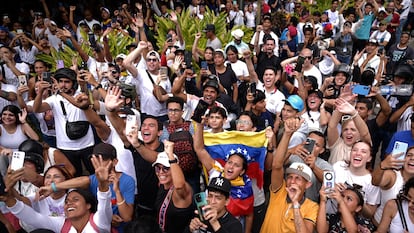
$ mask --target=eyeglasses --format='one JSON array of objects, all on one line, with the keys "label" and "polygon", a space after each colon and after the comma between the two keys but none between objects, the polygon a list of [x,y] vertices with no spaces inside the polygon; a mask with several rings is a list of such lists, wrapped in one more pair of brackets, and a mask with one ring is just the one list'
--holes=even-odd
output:
[{"label": "eyeglasses", "polygon": [[250,125],[252,124],[253,123],[247,120],[236,120],[236,124],[249,125]]},{"label": "eyeglasses", "polygon": [[156,62],[159,60],[155,58],[149,58],[148,57],[147,62]]},{"label": "eyeglasses", "polygon": [[183,110],[179,109],[168,109],[169,114],[170,113],[175,113],[173,114],[181,112]]},{"label": "eyeglasses", "polygon": [[112,70],[111,73],[114,74],[118,73],[118,71],[114,70]]},{"label": "eyeglasses", "polygon": [[170,168],[171,167],[159,166],[155,166],[155,172],[158,173],[162,170],[163,173],[165,173],[169,172]]}]

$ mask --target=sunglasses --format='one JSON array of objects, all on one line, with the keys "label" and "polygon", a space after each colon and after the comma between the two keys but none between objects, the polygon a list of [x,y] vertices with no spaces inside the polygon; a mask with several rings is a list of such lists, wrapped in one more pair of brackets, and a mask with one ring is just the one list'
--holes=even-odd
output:
[{"label": "sunglasses", "polygon": [[119,73],[115,70],[112,70],[111,73],[114,74]]},{"label": "sunglasses", "polygon": [[159,60],[155,58],[149,58],[148,57],[147,62],[156,62]]},{"label": "sunglasses", "polygon": [[414,206],[414,200],[409,198],[407,195],[401,195],[402,199],[408,202],[409,203],[413,204]]},{"label": "sunglasses", "polygon": [[303,58],[310,60],[312,59],[312,56],[306,56]]},{"label": "sunglasses", "polygon": [[167,173],[170,169],[170,167],[160,166],[155,166],[155,172],[158,173],[162,170],[163,173]]}]

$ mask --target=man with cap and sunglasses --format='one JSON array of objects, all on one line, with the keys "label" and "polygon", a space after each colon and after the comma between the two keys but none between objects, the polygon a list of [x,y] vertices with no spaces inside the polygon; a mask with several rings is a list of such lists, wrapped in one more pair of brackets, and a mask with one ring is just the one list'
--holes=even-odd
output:
[{"label": "man with cap and sunglasses", "polygon": [[[130,52],[124,60],[123,65],[131,74],[134,78],[135,85],[140,95],[140,104],[142,115],[151,115],[157,117],[162,122],[168,120],[167,111],[165,102],[168,98],[171,91],[171,82],[167,77],[160,73],[160,56],[157,51],[152,50],[147,52],[148,48],[148,44],[144,41],[140,41],[137,48]],[[156,93],[157,96],[153,95],[154,89],[157,85],[162,87],[167,93]],[[137,68],[133,63],[135,59],[140,56],[142,56],[140,63]],[[144,63],[142,59],[147,59]]]},{"label": "man with cap and sunglasses", "polygon": [[[219,78],[215,75],[211,75],[206,79],[202,85],[203,89],[202,90],[202,96],[201,98],[197,96],[189,94],[183,92],[183,86],[188,73],[193,71],[190,69],[186,69],[181,76],[177,77],[177,79],[174,83],[172,90],[173,95],[179,97],[183,99],[187,105],[189,113],[195,110],[200,99],[204,100],[208,104],[210,108],[214,106],[218,106],[224,108],[227,112],[233,105],[231,98],[227,95],[219,95]],[[229,122],[237,117],[233,114],[229,115],[228,116],[225,128],[229,128],[230,126]]]},{"label": "man with cap and sunglasses", "polygon": [[[313,175],[310,167],[303,163],[296,162],[291,164],[288,168],[284,169],[284,163],[286,159],[288,146],[290,139],[295,131],[298,130],[303,121],[297,118],[291,118],[284,121],[284,132],[277,148],[274,152],[272,164],[270,191],[270,199],[265,219],[261,229],[261,233],[297,232],[314,232],[318,210],[318,204],[305,197],[305,192],[312,184],[311,179]],[[286,178],[284,178],[286,171]]]},{"label": "man with cap and sunglasses", "polygon": [[231,188],[231,184],[229,180],[225,178],[221,177],[214,177],[210,182],[207,187],[207,205],[202,207],[203,212],[202,215],[205,220],[203,222],[198,216],[192,219],[189,226],[185,232],[191,232],[195,233],[202,232],[209,232],[207,233],[216,232],[223,232],[242,233],[242,226],[239,220],[236,219],[232,214],[227,211],[226,206],[229,201],[230,192]]}]

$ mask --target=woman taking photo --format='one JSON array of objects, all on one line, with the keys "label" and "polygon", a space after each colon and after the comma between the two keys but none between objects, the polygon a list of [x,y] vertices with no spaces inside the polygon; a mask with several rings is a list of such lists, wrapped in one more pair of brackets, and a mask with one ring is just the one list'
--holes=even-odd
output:
[{"label": "woman taking photo", "polygon": [[160,224],[160,228],[166,233],[170,233],[183,232],[185,228],[190,222],[194,214],[194,208],[192,204],[192,198],[193,194],[190,184],[186,182],[182,170],[178,164],[178,158],[173,153],[174,142],[164,141],[165,152],[159,153],[156,160],[153,164],[154,169],[159,181],[160,187],[159,187],[155,203],[156,210],[158,213],[158,223]]},{"label": "woman taking photo", "polygon": [[[111,161],[103,161],[101,156],[97,157],[93,155],[91,160],[94,167],[96,176],[98,180],[98,202],[89,191],[78,189],[71,190],[67,195],[64,202],[64,216],[56,217],[51,217],[37,212],[31,207],[25,204],[21,201],[16,200],[10,191],[0,198],[5,202],[9,210],[18,218],[22,221],[32,226],[37,229],[39,228],[51,230],[54,232],[63,232],[102,233],[109,233],[111,228],[112,211],[111,206],[111,196],[108,179],[109,173],[109,168],[111,165]],[[16,171],[9,170],[5,180],[7,190],[10,190],[22,176],[25,170],[21,169]]]},{"label": "woman taking photo", "polygon": [[[338,187],[338,186],[332,190],[327,190],[325,186],[322,186],[320,192],[320,201],[318,215],[316,223],[317,231],[318,233],[337,232],[360,232],[359,229],[368,229],[371,233],[374,229],[374,225],[364,221],[364,219],[360,217],[360,212],[364,204],[364,198],[359,189],[353,186],[348,186],[341,192]],[[326,204],[328,199],[334,199],[337,203],[338,212],[331,214],[327,214],[326,211],[327,206]]]}]

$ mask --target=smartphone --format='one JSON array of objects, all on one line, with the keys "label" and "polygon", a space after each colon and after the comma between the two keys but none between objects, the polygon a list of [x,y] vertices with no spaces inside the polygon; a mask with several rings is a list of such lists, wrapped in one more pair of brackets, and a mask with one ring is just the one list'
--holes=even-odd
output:
[{"label": "smartphone", "polygon": [[18,78],[19,82],[19,86],[26,86],[27,84],[27,80],[26,75],[19,75]]},{"label": "smartphone", "polygon": [[323,179],[323,183],[325,187],[325,192],[333,192],[333,190],[335,186],[335,175],[333,171],[324,171]]},{"label": "smartphone", "polygon": [[23,168],[25,156],[25,152],[19,151],[14,151],[12,155],[11,164],[11,169],[15,171],[16,170]]},{"label": "smartphone", "polygon": [[368,95],[370,91],[370,87],[369,86],[361,85],[357,84],[359,85],[354,85],[352,89],[352,93],[355,94],[366,96]]},{"label": "smartphone", "polygon": [[254,82],[252,83],[250,83],[250,88],[249,86],[250,94],[251,92],[254,96],[256,93],[256,83]]},{"label": "smartphone", "polygon": [[297,60],[297,63],[295,67],[295,71],[300,72],[302,72],[302,67],[305,60],[305,58],[301,56],[299,56]]},{"label": "smartphone", "polygon": [[129,115],[129,113],[126,117],[126,134],[128,134],[135,130],[137,130],[137,120],[135,116],[136,115]]},{"label": "smartphone", "polygon": [[208,204],[206,198],[206,193],[204,192],[201,192],[194,194],[194,198],[198,212],[200,220],[203,221],[205,221],[204,216],[204,210],[202,208]]},{"label": "smartphone", "polygon": [[207,61],[201,61],[201,69],[203,69],[207,70],[208,68],[208,66]]},{"label": "smartphone", "polygon": [[394,144],[392,152],[392,155],[402,154],[396,159],[400,160],[404,160],[405,158],[408,147],[408,143],[397,141]]},{"label": "smartphone", "polygon": [[50,83],[51,84],[52,84],[51,73],[49,72],[43,72],[42,75],[42,80]]},{"label": "smartphone", "polygon": [[190,51],[186,51],[188,50],[184,51],[184,60],[187,68],[191,68],[192,66],[192,52]]},{"label": "smartphone", "polygon": [[313,151],[313,149],[315,144],[315,140],[311,138],[308,137],[306,140],[306,141],[304,145],[304,149],[306,149],[309,153],[310,155]]},{"label": "smartphone", "polygon": [[166,40],[167,42],[171,42],[172,40],[172,35],[168,33],[166,36]]},{"label": "smartphone", "polygon": [[202,117],[205,113],[207,110],[209,105],[204,100],[200,99],[197,105],[195,111],[194,109],[193,116],[192,115],[191,119],[199,123],[201,123],[202,119]]},{"label": "smartphone", "polygon": [[88,37],[89,41],[91,47],[96,47],[96,42],[95,37],[93,33],[88,33]]},{"label": "smartphone", "polygon": [[165,66],[161,66],[160,69],[160,75],[162,76],[163,80],[166,80],[168,77],[168,67]]},{"label": "smartphone", "polygon": [[6,187],[3,179],[3,177],[0,173],[0,196],[4,195],[6,193],[5,190]]},{"label": "smartphone", "polygon": [[79,69],[80,70],[88,70],[88,67],[86,62],[82,61],[80,66]]},{"label": "smartphone", "polygon": [[19,34],[23,33],[23,30],[21,29],[16,29],[16,33]]},{"label": "smartphone", "polygon": [[64,61],[62,60],[57,60],[56,67],[56,69],[64,68]]}]

